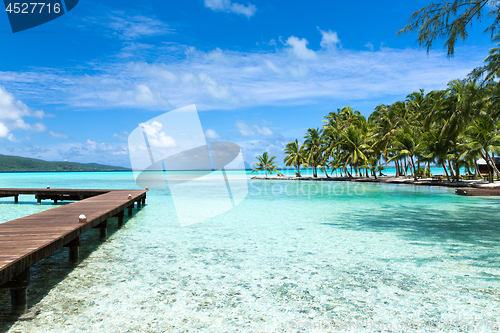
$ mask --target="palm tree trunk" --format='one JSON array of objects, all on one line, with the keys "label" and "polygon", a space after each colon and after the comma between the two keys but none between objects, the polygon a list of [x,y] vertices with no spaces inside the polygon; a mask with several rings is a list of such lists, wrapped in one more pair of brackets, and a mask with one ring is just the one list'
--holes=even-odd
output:
[{"label": "palm tree trunk", "polygon": [[441,163],[443,168],[448,181],[450,181],[450,179],[445,165],[444,161]]},{"label": "palm tree trunk", "polygon": [[408,167],[411,173],[411,177],[415,177],[414,170],[414,166],[413,168],[412,162],[410,158],[410,155],[408,155],[407,158],[406,157]]},{"label": "palm tree trunk", "polygon": [[[489,159],[481,152],[481,157],[485,160],[487,164],[488,174],[488,181],[489,183],[493,183],[493,169],[491,168]],[[487,150],[486,153],[487,155]]]},{"label": "palm tree trunk", "polygon": [[417,181],[417,177],[415,165],[413,158],[413,157],[412,155],[410,161],[413,166],[413,169],[414,181]]},{"label": "palm tree trunk", "polygon": [[451,162],[448,158],[448,165],[450,172],[451,177],[454,178],[455,178],[455,177],[451,163]]},{"label": "palm tree trunk", "polygon": [[297,171],[298,177],[301,177],[300,170],[300,165],[302,164],[299,163],[297,164],[298,168],[298,173]]},{"label": "palm tree trunk", "polygon": [[396,172],[396,178],[399,177],[400,173],[399,172],[399,164],[397,160],[393,161],[395,162]]},{"label": "palm tree trunk", "polygon": [[[496,166],[495,162],[492,157],[491,158],[487,151],[485,148],[486,155],[490,162],[492,166],[492,169],[495,173],[497,177],[497,179],[500,178],[500,172]],[[491,182],[493,182],[492,180]]]},{"label": "palm tree trunk", "polygon": [[[351,178],[352,176],[351,172],[350,174],[349,171],[345,165],[344,164],[345,174],[346,172],[346,177],[347,177]],[[352,168],[351,171],[352,173]]]},{"label": "palm tree trunk", "polygon": [[327,169],[328,168],[324,167],[324,171],[327,178],[330,178],[328,174]]},{"label": "palm tree trunk", "polygon": [[477,178],[481,175],[480,174],[478,166],[477,161],[478,160],[474,159],[475,174],[475,178]]},{"label": "palm tree trunk", "polygon": [[427,167],[429,162],[424,162],[424,172],[423,177],[427,177]]},{"label": "palm tree trunk", "polygon": [[404,163],[404,170],[403,168],[404,173],[404,177],[407,178],[407,170],[406,159],[403,159],[403,163],[402,164]]},{"label": "palm tree trunk", "polygon": [[490,157],[493,167],[494,165],[494,170],[497,176],[497,179],[500,178],[500,170],[498,169],[494,160],[493,157]]},{"label": "palm tree trunk", "polygon": [[455,174],[457,182],[459,181],[460,174],[459,165],[458,159],[456,160],[455,161],[455,172],[456,170]]}]

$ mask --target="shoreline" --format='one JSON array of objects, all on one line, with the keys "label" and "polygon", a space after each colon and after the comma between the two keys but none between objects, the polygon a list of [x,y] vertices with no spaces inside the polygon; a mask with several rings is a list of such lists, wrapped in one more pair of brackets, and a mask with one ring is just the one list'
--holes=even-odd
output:
[{"label": "shoreline", "polygon": [[354,177],[349,178],[343,177],[332,177],[328,178],[324,177],[288,177],[268,176],[267,178],[263,176],[255,176],[250,179],[261,180],[277,180],[300,181],[337,181],[350,182],[373,183],[398,184],[430,186],[436,186],[458,188],[500,188],[500,181],[496,181],[493,183],[489,183],[484,180],[461,180],[458,182],[452,182],[436,180],[430,178],[420,179],[414,182],[413,178],[408,178],[389,176],[384,176],[376,178]]}]

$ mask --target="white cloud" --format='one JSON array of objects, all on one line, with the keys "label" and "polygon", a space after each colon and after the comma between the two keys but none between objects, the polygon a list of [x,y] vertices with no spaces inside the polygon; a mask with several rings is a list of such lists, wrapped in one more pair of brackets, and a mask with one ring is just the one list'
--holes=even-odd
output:
[{"label": "white cloud", "polygon": [[95,141],[87,139],[83,145],[77,144],[73,144],[72,147],[75,151],[79,148],[82,150],[90,151],[94,154],[100,154],[121,155],[128,155],[128,151],[126,147],[121,145],[117,145],[104,143],[98,143]]},{"label": "white cloud", "polygon": [[2,123],[0,121],[0,138],[6,138],[10,135],[8,134],[13,135],[8,132],[10,132],[8,128]]},{"label": "white cloud", "polygon": [[24,118],[29,117],[43,118],[46,114],[42,110],[35,111],[31,109],[25,104],[19,100],[16,99],[13,94],[9,92],[2,86],[0,86],[0,138],[5,138],[11,141],[16,141],[14,134],[10,131],[17,130],[21,130],[37,132],[42,132],[46,130],[46,127],[40,122],[33,124],[26,123]]},{"label": "white cloud", "polygon": [[135,101],[140,105],[152,106],[159,105],[164,105],[171,106],[162,96],[160,92],[156,91],[152,91],[147,85],[143,84],[138,84],[135,88],[134,95]]},{"label": "white cloud", "polygon": [[117,37],[121,39],[129,41],[143,38],[166,35],[167,34],[175,33],[174,29],[169,28],[167,24],[153,17],[142,15],[128,15],[124,12],[120,11],[113,11],[106,7],[94,8],[103,12],[110,13],[106,16],[95,16],[82,19],[83,23],[80,27],[83,29],[90,29],[91,25],[96,25],[100,26],[100,29],[93,29],[109,37]]},{"label": "white cloud", "polygon": [[46,130],[46,128],[44,124],[40,122],[37,123],[31,126],[31,130],[35,132],[42,132]]},{"label": "white cloud", "polygon": [[371,51],[373,52],[374,51],[374,47],[373,43],[369,42],[366,44],[365,43],[365,47],[366,47]]},{"label": "white cloud", "polygon": [[340,40],[337,34],[337,32],[332,32],[331,30],[325,31],[321,30],[318,26],[318,30],[320,31],[322,35],[322,39],[320,43],[320,46],[325,49],[330,49],[335,48],[340,45]]},{"label": "white cloud", "polygon": [[164,64],[150,64],[143,62],[139,62],[135,63],[129,63],[128,66],[131,71],[137,72],[141,72],[147,77],[155,77],[159,79],[164,81],[169,84],[176,83],[178,80],[178,76],[174,73],[168,69],[168,67]]},{"label": "white cloud", "polygon": [[202,85],[205,91],[212,97],[216,100],[221,100],[231,102],[236,102],[237,99],[232,92],[228,85],[222,84],[218,82],[211,77],[205,73],[200,73],[198,76],[199,81]]},{"label": "white cloud", "polygon": [[312,50],[307,47],[308,43],[308,41],[304,38],[301,39],[294,36],[292,36],[287,39],[286,44],[290,46],[291,48],[291,52],[298,58],[302,60],[311,60],[316,59],[316,53]]},{"label": "white cloud", "polygon": [[113,138],[114,137],[123,142],[128,142],[129,133],[126,131],[121,131],[123,132],[113,134]]},{"label": "white cloud", "polygon": [[50,137],[57,139],[62,139],[64,140],[69,139],[69,136],[63,134],[57,133],[53,132],[55,131],[52,131],[48,132],[49,136],[52,136]]},{"label": "white cloud", "polygon": [[162,131],[163,126],[164,125],[156,121],[151,122],[143,123],[139,125],[147,136],[150,148],[171,148],[176,147],[176,142],[174,138],[168,135]]},{"label": "white cloud", "polygon": [[212,10],[238,14],[243,15],[249,18],[254,15],[257,10],[256,6],[252,4],[244,5],[234,2],[229,1],[231,0],[204,0],[205,7],[206,7]]},{"label": "white cloud", "polygon": [[141,15],[131,16],[120,15],[120,13],[116,13],[110,17],[111,21],[109,25],[112,30],[122,38],[127,39],[135,39],[143,37],[148,37],[168,34],[175,31],[172,29],[168,28],[166,24],[157,19]]},{"label": "white cloud", "polygon": [[[450,80],[464,77],[474,68],[481,65],[488,51],[487,47],[459,47],[454,58],[448,59],[445,52],[435,51],[428,54],[417,49],[396,49],[381,47],[376,50],[322,49],[315,51],[315,61],[302,61],[290,45],[284,45],[272,50],[245,52],[216,49],[210,52],[202,52],[190,46],[170,44],[157,47],[153,55],[155,63],[144,62],[143,54],[136,60],[94,63],[85,68],[88,74],[78,76],[58,69],[48,73],[44,68],[20,72],[0,72],[0,84],[8,85],[10,90],[22,98],[26,96],[35,101],[77,109],[139,108],[143,110],[167,110],[195,103],[199,111],[233,109],[260,106],[274,106],[328,104],[334,108],[353,104],[391,102],[421,88],[426,90],[443,89]],[[307,48],[306,40],[297,38],[294,42],[299,55],[300,45]],[[62,90],[66,91],[64,95],[57,93]],[[19,121],[18,126],[27,126]],[[0,111],[0,122],[4,120]]]},{"label": "white cloud", "polygon": [[236,123],[236,126],[241,135],[246,136],[253,136],[257,135],[264,136],[270,136],[274,134],[272,130],[267,127],[260,127],[257,125],[248,125],[245,123],[240,121]]},{"label": "white cloud", "polygon": [[220,136],[215,130],[211,129],[207,129],[205,132],[205,136],[209,139],[216,139],[220,138]]}]

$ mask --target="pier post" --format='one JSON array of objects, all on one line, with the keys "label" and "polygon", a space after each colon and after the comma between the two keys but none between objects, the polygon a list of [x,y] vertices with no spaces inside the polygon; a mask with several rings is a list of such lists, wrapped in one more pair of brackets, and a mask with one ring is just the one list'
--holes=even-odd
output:
[{"label": "pier post", "polygon": [[41,205],[41,198],[37,195],[36,194],[37,204],[40,205]]},{"label": "pier post", "polygon": [[15,203],[17,204],[19,201],[18,196],[19,198],[19,195],[15,195],[14,200]]},{"label": "pier post", "polygon": [[137,208],[139,211],[142,207],[141,206],[141,201],[143,200],[139,200],[138,202],[137,200]]},{"label": "pier post", "polygon": [[120,211],[122,212],[118,213],[117,218],[118,216],[118,227],[121,228],[124,224],[124,211]]},{"label": "pier post", "polygon": [[133,213],[132,215],[133,211],[133,203],[132,205],[128,207],[128,216],[131,217],[132,217]]},{"label": "pier post", "polygon": [[79,237],[76,238],[64,246],[69,248],[69,262],[73,264],[77,264],[79,261],[79,252],[80,240]]},{"label": "pier post", "polygon": [[28,308],[27,303],[27,287],[22,287],[24,288],[14,288],[10,289],[11,298],[12,312],[14,314],[22,314],[26,312],[27,312]]},{"label": "pier post", "polygon": [[1,288],[10,288],[12,311],[13,314],[22,314],[26,312],[28,308],[27,305],[27,288],[29,284],[30,280],[30,275],[29,268],[25,270],[3,285],[2,284]]},{"label": "pier post", "polygon": [[107,238],[107,220],[102,221],[97,227],[98,229],[99,227],[99,239],[102,240],[106,240]]},{"label": "pier post", "polygon": [[54,199],[54,204],[57,204],[58,200],[59,199]]},{"label": "pier post", "polygon": [[142,206],[145,206],[146,202],[146,197],[145,195],[142,199]]}]

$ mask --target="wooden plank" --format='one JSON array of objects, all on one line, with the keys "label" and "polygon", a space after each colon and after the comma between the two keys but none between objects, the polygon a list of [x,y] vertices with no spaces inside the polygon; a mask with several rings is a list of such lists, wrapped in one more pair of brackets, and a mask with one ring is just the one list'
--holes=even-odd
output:
[{"label": "wooden plank", "polygon": [[[120,190],[56,189],[0,189],[0,196],[6,195],[13,196],[23,194],[31,194],[43,196],[68,195],[83,196],[88,198],[25,217],[0,224],[0,286],[24,271],[31,266],[77,238],[83,233],[115,216],[146,196],[146,190]],[[83,213],[87,218],[87,223],[79,223],[79,217]]]}]

